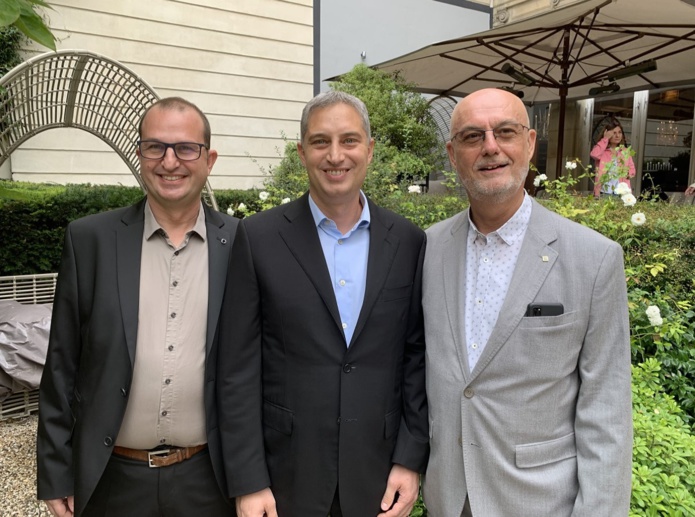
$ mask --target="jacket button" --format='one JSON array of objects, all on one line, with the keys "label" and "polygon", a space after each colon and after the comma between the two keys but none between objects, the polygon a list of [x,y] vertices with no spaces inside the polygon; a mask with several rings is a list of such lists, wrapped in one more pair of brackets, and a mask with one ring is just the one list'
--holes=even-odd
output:
[{"label": "jacket button", "polygon": [[120,391],[123,397],[126,397],[127,396],[127,392],[126,388],[121,388]]},{"label": "jacket button", "polygon": [[464,391],[464,395],[465,397],[470,399],[471,398],[474,396],[474,390],[471,388],[466,388]]},{"label": "jacket button", "polygon": [[105,446],[110,447],[112,444],[113,446],[113,441],[112,437],[108,436],[106,437],[105,437],[103,442]]},{"label": "jacket button", "polygon": [[345,373],[349,373],[352,371],[353,367],[351,364],[348,363],[343,366],[343,372]]}]

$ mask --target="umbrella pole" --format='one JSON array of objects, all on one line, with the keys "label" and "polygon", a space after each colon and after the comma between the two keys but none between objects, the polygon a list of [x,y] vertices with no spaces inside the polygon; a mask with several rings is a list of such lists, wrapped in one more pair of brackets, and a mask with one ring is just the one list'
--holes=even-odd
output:
[{"label": "umbrella pole", "polygon": [[565,122],[566,99],[568,91],[567,87],[562,86],[559,91],[560,95],[559,115],[558,124],[558,137],[555,176],[556,179],[560,176],[560,172],[562,168],[564,132]]}]

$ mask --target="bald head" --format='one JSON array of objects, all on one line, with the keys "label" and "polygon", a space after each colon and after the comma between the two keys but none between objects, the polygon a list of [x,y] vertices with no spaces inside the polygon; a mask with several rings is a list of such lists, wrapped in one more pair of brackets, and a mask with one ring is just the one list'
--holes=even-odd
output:
[{"label": "bald head", "polygon": [[502,111],[511,118],[507,121],[519,123],[525,126],[529,126],[529,118],[523,102],[515,95],[509,92],[495,88],[490,88],[477,91],[467,96],[457,104],[452,115],[450,137],[462,130],[471,127],[472,121],[477,118]]}]

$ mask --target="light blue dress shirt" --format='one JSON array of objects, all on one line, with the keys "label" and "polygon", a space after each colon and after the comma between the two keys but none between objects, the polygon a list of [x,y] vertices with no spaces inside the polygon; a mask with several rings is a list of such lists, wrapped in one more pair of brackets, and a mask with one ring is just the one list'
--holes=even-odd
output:
[{"label": "light blue dress shirt", "polygon": [[335,222],[326,217],[309,195],[309,206],[314,219],[328,269],[339,310],[342,325],[347,347],[350,344],[364,299],[370,237],[369,227],[370,223],[370,212],[365,195],[360,190],[360,196],[362,204],[362,212],[359,220],[347,233],[341,234]]}]

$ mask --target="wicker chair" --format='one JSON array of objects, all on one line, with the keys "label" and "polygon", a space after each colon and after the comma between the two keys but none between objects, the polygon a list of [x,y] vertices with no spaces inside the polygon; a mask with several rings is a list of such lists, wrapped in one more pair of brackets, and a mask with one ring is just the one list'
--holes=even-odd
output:
[{"label": "wicker chair", "polygon": [[[96,136],[108,144],[126,163],[142,189],[147,191],[139,172],[139,165],[134,144],[137,139],[139,121],[146,108],[160,98],[153,89],[130,69],[115,61],[95,53],[79,50],[63,50],[38,55],[16,67],[0,79],[0,166],[15,149],[31,137],[45,130],[62,127],[79,128]],[[204,201],[214,208],[219,209],[210,186],[207,181],[203,193]]]}]

